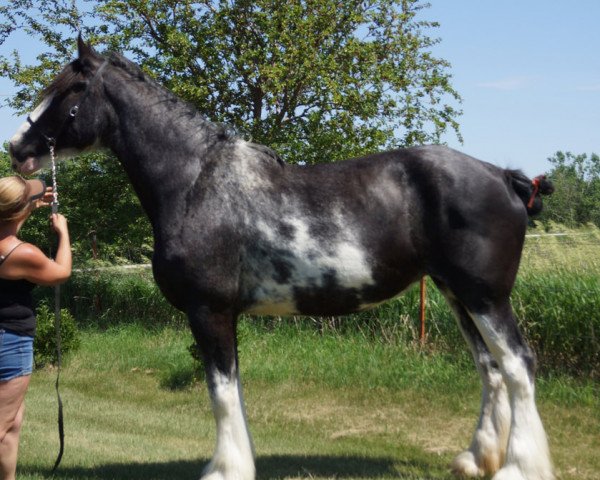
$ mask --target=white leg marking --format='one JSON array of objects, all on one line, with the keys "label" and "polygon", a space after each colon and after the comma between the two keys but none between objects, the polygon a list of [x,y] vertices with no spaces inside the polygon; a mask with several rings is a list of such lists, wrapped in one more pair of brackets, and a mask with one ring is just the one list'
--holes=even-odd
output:
[{"label": "white leg marking", "polygon": [[252,443],[245,416],[243,397],[238,377],[231,378],[218,372],[213,372],[213,389],[211,396],[217,431],[217,437],[216,448],[212,460],[207,466],[203,474],[203,480],[253,480],[255,476],[254,455]]},{"label": "white leg marking", "polygon": [[509,346],[506,338],[493,328],[491,319],[481,315],[471,315],[475,322],[493,356],[498,363],[507,386],[512,414],[512,418],[505,463],[492,480],[551,480],[555,478],[553,472],[546,435],[535,404],[535,387],[528,374],[526,366],[523,361]]},{"label": "white leg marking", "polygon": [[493,474],[497,472],[504,462],[506,451],[511,419],[511,411],[505,385],[501,374],[497,372],[482,373],[483,389],[480,418],[469,449],[463,452],[455,458],[452,464],[452,470],[456,475],[474,477]]}]

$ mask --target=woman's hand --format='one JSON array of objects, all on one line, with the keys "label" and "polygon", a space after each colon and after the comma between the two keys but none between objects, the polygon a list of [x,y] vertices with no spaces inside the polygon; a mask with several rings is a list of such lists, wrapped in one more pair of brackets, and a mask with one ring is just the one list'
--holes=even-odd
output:
[{"label": "woman's hand", "polygon": [[45,207],[46,206],[50,206],[54,200],[53,189],[51,186],[48,186],[42,198],[35,200],[35,208]]},{"label": "woman's hand", "polygon": [[66,218],[61,214],[55,213],[50,216],[53,229],[55,230],[58,235],[63,235],[68,233],[68,227]]}]

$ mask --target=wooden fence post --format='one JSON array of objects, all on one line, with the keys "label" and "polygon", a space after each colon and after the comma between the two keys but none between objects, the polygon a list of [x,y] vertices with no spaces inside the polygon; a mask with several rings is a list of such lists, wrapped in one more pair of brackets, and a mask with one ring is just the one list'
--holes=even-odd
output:
[{"label": "wooden fence post", "polygon": [[425,344],[425,327],[426,305],[426,278],[427,277],[423,276],[420,281],[420,337],[419,337],[421,345]]}]

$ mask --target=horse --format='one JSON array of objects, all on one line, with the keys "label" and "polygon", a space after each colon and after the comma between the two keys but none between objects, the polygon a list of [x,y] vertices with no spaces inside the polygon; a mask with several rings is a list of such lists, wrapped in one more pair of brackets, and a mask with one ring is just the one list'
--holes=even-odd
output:
[{"label": "horse", "polygon": [[195,340],[201,349],[217,432],[215,451],[202,476],[208,480],[252,480],[255,476],[254,449],[247,423],[238,367],[236,328],[238,315],[338,315],[361,311],[393,298],[427,274],[445,296],[470,349],[483,385],[480,415],[470,446],[455,458],[451,468],[456,475],[471,477],[490,475],[495,480],[549,480],[554,478],[547,439],[535,402],[536,357],[520,332],[509,299],[517,273],[529,216],[541,210],[541,194],[551,193],[551,184],[543,179],[540,189],[520,171],[500,168],[441,145],[404,148],[342,161],[310,165],[287,164],[269,147],[246,141],[219,124],[214,123],[145,74],[137,65],[118,53],[99,54],[79,36],[77,58],[65,66],[43,93],[41,102],[10,140],[9,149],[14,170],[31,175],[48,163],[50,145],[60,160],[98,147],[111,150],[122,164],[152,225],[154,241],[153,274],[162,293],[173,306],[186,313]]}]

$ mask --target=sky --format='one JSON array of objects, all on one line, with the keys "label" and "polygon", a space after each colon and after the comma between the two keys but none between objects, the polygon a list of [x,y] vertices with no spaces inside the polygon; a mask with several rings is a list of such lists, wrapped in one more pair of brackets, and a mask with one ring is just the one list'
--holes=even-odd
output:
[{"label": "sky", "polygon": [[521,168],[531,177],[552,169],[547,159],[559,150],[575,153],[600,153],[600,0],[431,0],[431,7],[423,13],[423,17],[440,22],[436,35],[442,39],[434,52],[452,64],[453,85],[463,98],[461,124],[464,143],[460,144],[453,134],[443,138],[452,147],[502,167]]},{"label": "sky", "polygon": [[[459,119],[463,143],[451,132],[441,139],[452,147],[471,155],[506,168],[519,168],[532,176],[549,171],[552,165],[546,160],[559,150],[575,153],[600,153],[600,0],[430,0],[430,7],[422,11],[421,18],[441,23],[439,28],[427,31],[430,36],[439,37],[442,41],[434,48],[434,54],[451,62],[452,84],[464,100],[459,107],[464,113]],[[16,47],[21,53],[24,60],[33,59],[41,48],[25,35],[19,35],[0,47],[0,53],[5,54]],[[0,109],[0,143],[8,140],[25,119],[3,105]],[[9,80],[0,78],[0,95],[10,94],[15,91]]]}]

